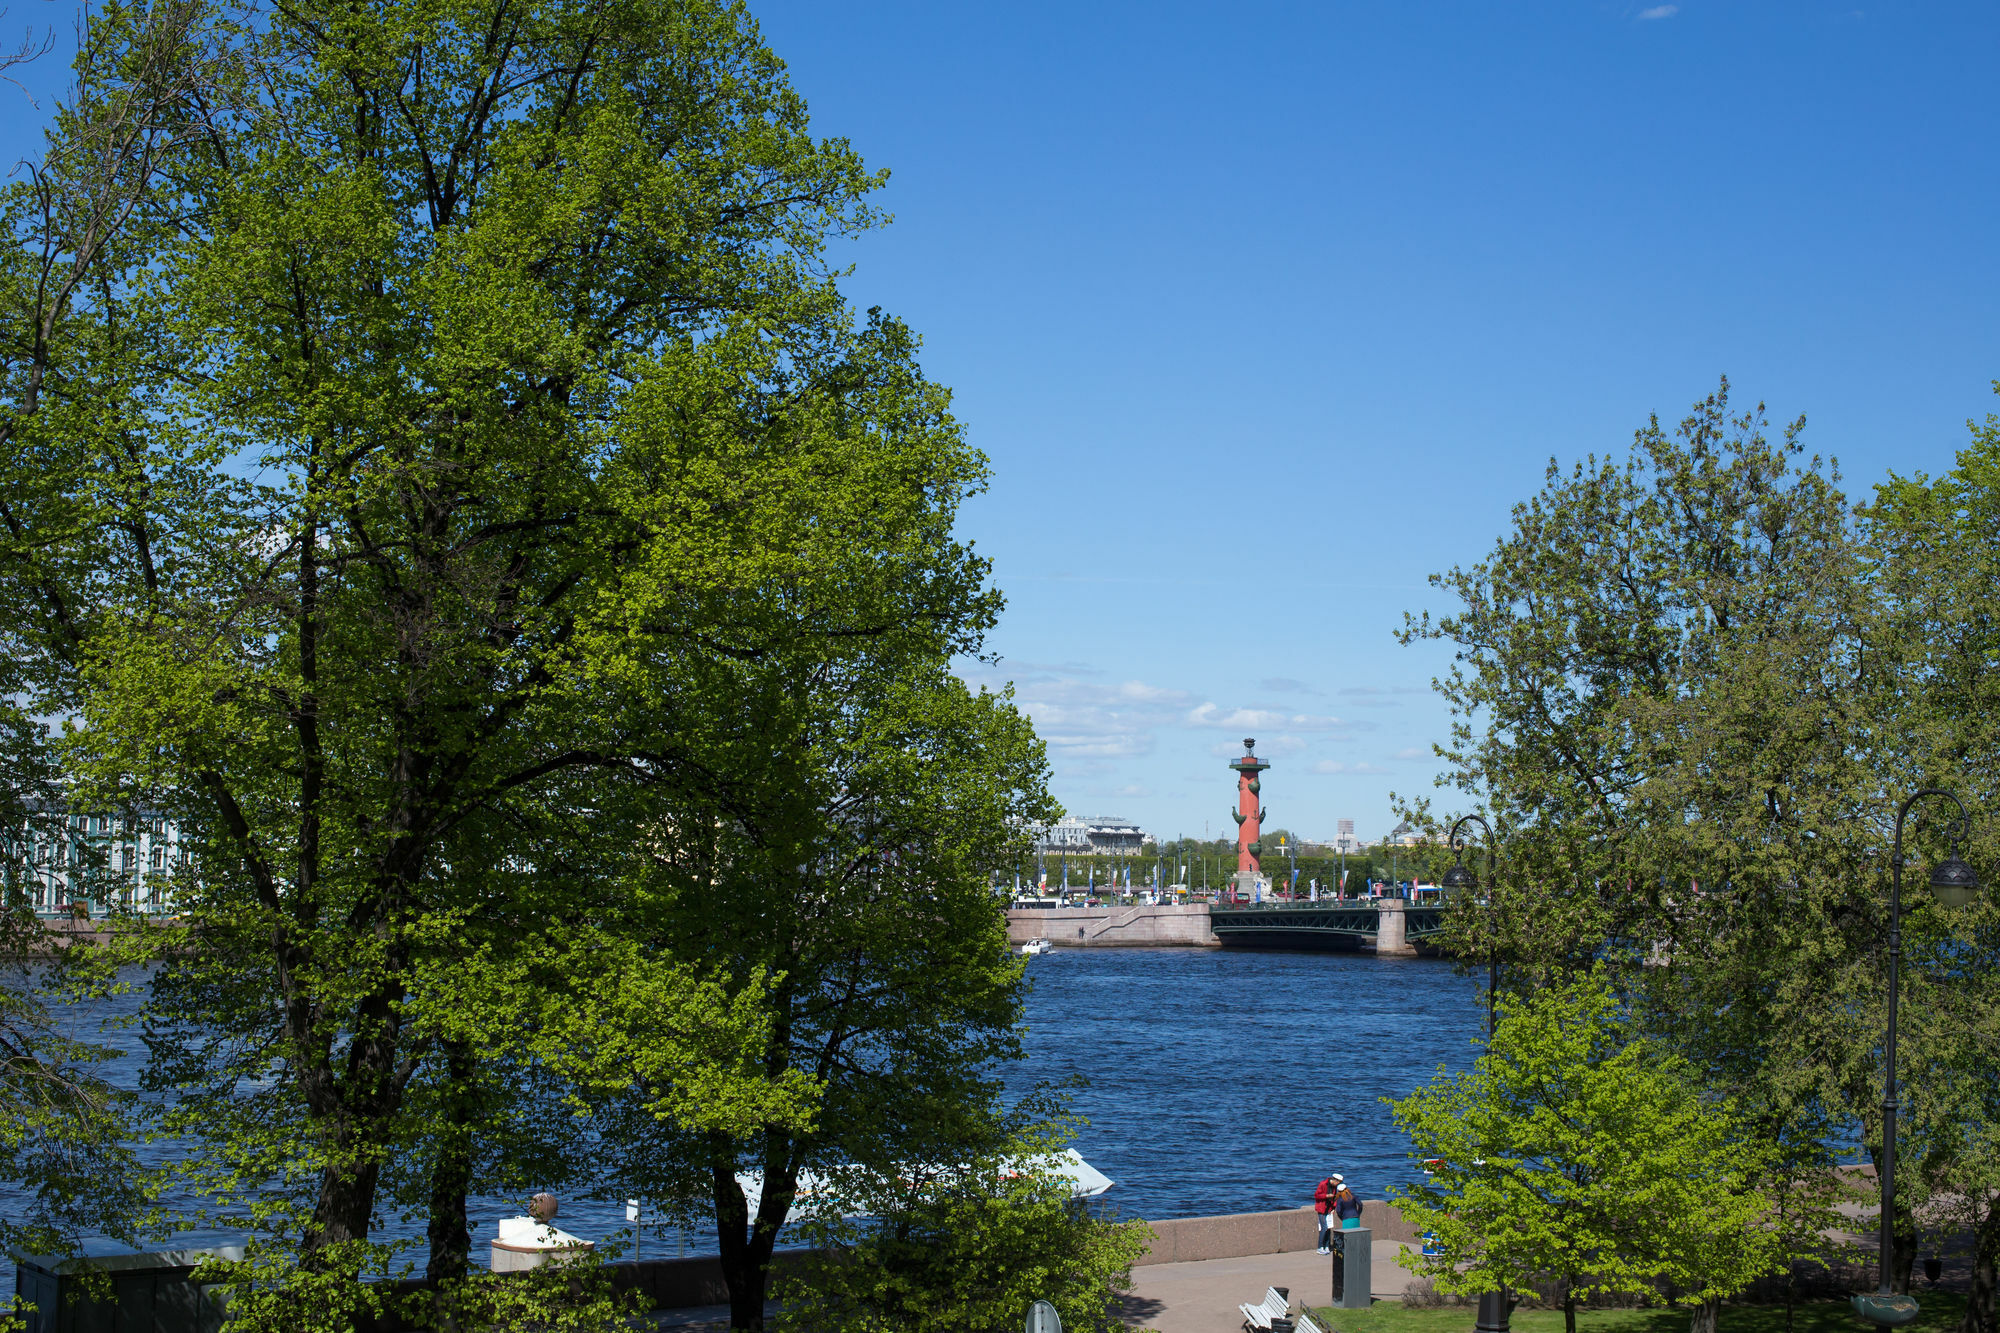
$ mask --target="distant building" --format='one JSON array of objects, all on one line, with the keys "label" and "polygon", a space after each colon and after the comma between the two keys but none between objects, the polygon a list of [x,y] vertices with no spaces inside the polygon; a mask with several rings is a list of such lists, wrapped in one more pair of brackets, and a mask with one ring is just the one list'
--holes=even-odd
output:
[{"label": "distant building", "polygon": [[1337,823],[1337,835],[1333,843],[1333,850],[1344,854],[1358,852],[1362,845],[1355,836],[1354,820],[1350,819],[1339,819]]},{"label": "distant building", "polygon": [[1406,847],[1414,846],[1429,840],[1405,821],[1399,824],[1379,845]]},{"label": "distant building", "polygon": [[186,869],[186,852],[175,822],[149,812],[133,816],[67,813],[43,810],[23,824],[0,835],[5,844],[4,876],[12,890],[39,914],[68,916],[87,909],[97,915],[116,907],[156,914],[172,910],[171,882],[175,871]]},{"label": "distant building", "polygon": [[1150,837],[1139,825],[1121,817],[1111,816],[1082,817],[1070,816],[1038,830],[1034,846],[1041,851],[1128,855],[1137,855]]}]

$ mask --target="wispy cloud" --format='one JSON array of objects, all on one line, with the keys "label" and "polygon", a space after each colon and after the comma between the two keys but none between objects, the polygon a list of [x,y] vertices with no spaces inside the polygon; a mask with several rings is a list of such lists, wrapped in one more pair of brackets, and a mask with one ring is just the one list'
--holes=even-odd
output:
[{"label": "wispy cloud", "polygon": [[1379,775],[1386,774],[1391,771],[1366,761],[1352,763],[1330,760],[1321,760],[1310,765],[1309,771],[1315,774],[1329,775],[1338,774]]},{"label": "wispy cloud", "polygon": [[1410,746],[1397,751],[1392,757],[1398,760],[1410,760],[1425,759],[1433,757],[1433,750],[1427,746]]},{"label": "wispy cloud", "polygon": [[1651,21],[1667,19],[1675,16],[1678,12],[1678,5],[1669,3],[1655,6],[1642,10],[1638,16],[1641,21]]},{"label": "wispy cloud", "polygon": [[1188,711],[1185,721],[1189,726],[1232,730],[1281,729],[1312,731],[1337,731],[1350,728],[1353,724],[1339,717],[1241,707],[1226,709],[1213,702],[1205,702]]},{"label": "wispy cloud", "polygon": [[[1268,758],[1282,758],[1303,752],[1307,747],[1307,743],[1302,737],[1291,735],[1282,735],[1272,739],[1259,739],[1259,752]],[[1218,741],[1209,747],[1209,754],[1225,759],[1237,757],[1241,749],[1240,742],[1230,741]]]},{"label": "wispy cloud", "polygon": [[1275,693],[1285,693],[1309,695],[1320,695],[1321,690],[1303,681],[1286,677],[1263,678],[1259,683],[1259,689]]},{"label": "wispy cloud", "polygon": [[1401,697],[1425,694],[1427,690],[1417,687],[1400,686],[1394,687],[1355,686],[1342,688],[1337,693],[1358,708],[1384,708],[1401,706]]},{"label": "wispy cloud", "polygon": [[980,665],[963,672],[971,682],[995,685],[1013,681],[1018,704],[1033,722],[1037,732],[1056,755],[1073,760],[1105,760],[1131,758],[1153,752],[1157,729],[1177,724],[1196,698],[1190,693],[1137,680],[1114,683],[1082,678],[1102,673],[1081,665],[1043,666],[1006,662],[993,666]]}]

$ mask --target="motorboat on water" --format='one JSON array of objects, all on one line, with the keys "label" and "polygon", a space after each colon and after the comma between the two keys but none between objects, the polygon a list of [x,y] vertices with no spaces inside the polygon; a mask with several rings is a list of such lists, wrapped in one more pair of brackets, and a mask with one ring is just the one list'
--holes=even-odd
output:
[{"label": "motorboat on water", "polygon": [[1021,946],[1020,953],[1025,956],[1036,956],[1049,952],[1053,946],[1047,938],[1039,938]]},{"label": "motorboat on water", "polygon": [[[1002,1164],[1000,1174],[1003,1179],[1032,1173],[1067,1186],[1072,1200],[1096,1199],[1116,1183],[1085,1161],[1075,1149],[1063,1149],[1042,1155],[1013,1159]],[[809,1170],[799,1174],[794,1195],[794,1207],[798,1215],[815,1215],[828,1218],[866,1216],[866,1206],[844,1197],[843,1184],[872,1183],[878,1191],[882,1182],[859,1182],[842,1179],[843,1173],[837,1171],[822,1175]],[[740,1173],[735,1177],[744,1194],[749,1214],[754,1217],[760,1205],[763,1181],[759,1173]],[[947,1178],[935,1176],[930,1169],[919,1169],[914,1175],[932,1177],[932,1184]]]}]

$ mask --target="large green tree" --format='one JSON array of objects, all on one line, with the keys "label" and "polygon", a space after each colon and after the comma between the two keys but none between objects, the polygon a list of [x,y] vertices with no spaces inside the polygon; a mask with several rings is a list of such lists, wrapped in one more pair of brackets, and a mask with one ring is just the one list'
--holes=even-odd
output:
[{"label": "large green tree", "polygon": [[[1970,438],[1950,471],[1938,477],[1891,475],[1862,514],[1883,610],[1879,652],[1894,665],[1894,687],[1881,709],[1896,781],[1904,789],[1933,784],[1955,791],[1974,811],[1966,856],[1982,868],[1993,867],[2000,847],[1992,813],[2000,802],[2000,738],[1995,731],[2000,695],[2000,416],[1968,423]],[[1944,914],[1926,906],[1920,857],[1907,881],[1918,909],[1902,1020],[1917,1039],[1903,1042],[1905,1122],[1910,1136],[1910,1184],[1929,1198],[1946,1225],[1964,1226],[1974,1237],[1973,1286],[1962,1327],[1966,1333],[1993,1333],[2000,1325],[2000,1180],[1995,1149],[2000,1139],[2000,1093],[1993,1076],[2000,1054],[2000,910],[1990,890],[1966,909]],[[1957,812],[1934,799],[1915,813],[1931,834],[1922,845],[1937,850],[1936,826]]]},{"label": "large green tree", "polygon": [[[1519,986],[1605,957],[1627,961],[1622,978],[1649,1024],[1752,1117],[1781,1155],[1774,1182],[1824,1173],[1838,1137],[1856,1128],[1879,1158],[1883,978],[1876,947],[1886,929],[1887,825],[1908,775],[1896,720],[1899,676],[1864,544],[1833,470],[1802,455],[1802,420],[1769,441],[1761,409],[1732,415],[1725,385],[1669,433],[1656,420],[1637,433],[1630,456],[1555,470],[1487,560],[1435,580],[1460,605],[1442,619],[1412,622],[1407,637],[1440,637],[1458,648],[1457,664],[1438,686],[1461,718],[1443,755],[1459,789],[1489,804],[1500,833],[1501,869],[1486,909],[1457,917],[1457,943],[1479,956],[1496,944]],[[1915,1241],[1906,1208],[1898,1218],[1897,1282],[1905,1284]],[[1907,923],[1913,945],[1941,925],[1920,907]]]},{"label": "large green tree", "polygon": [[[884,688],[845,705],[879,765],[898,743],[897,707],[968,714],[933,733],[1022,726],[1008,705],[950,690],[941,664],[976,643],[997,606],[980,561],[949,535],[957,503],[984,475],[895,320],[850,316],[821,257],[827,238],[870,225],[872,176],[845,143],[812,138],[802,103],[741,6],[698,0],[382,2],[100,12],[89,27],[76,114],[57,123],[42,176],[13,194],[8,381],[0,429],[0,589],[33,709],[70,719],[64,759],[82,800],[154,803],[184,822],[198,850],[152,996],[167,1123],[204,1145],[188,1168],[315,1274],[357,1274],[382,1211],[426,1217],[433,1277],[466,1271],[465,1194],[550,1161],[548,1129],[502,1111],[522,1097],[596,1099],[607,1068],[574,1055],[538,1087],[520,1081],[563,1024],[493,985],[508,976],[572,999],[625,970],[660,1000],[655,1019],[600,1010],[640,1051],[645,1105],[689,1133],[800,1122],[807,1086],[765,1060],[764,972],[663,931],[636,934],[632,865],[654,847],[705,847],[776,790],[792,803],[764,865],[839,796],[826,763],[761,747],[845,743],[837,729],[779,728],[790,690],[875,671]],[[109,158],[85,129],[126,106],[143,132]],[[983,831],[927,870],[960,876]],[[814,780],[776,784],[758,768],[798,764]],[[924,861],[919,828],[893,854]],[[1019,803],[965,792],[965,809]]]}]

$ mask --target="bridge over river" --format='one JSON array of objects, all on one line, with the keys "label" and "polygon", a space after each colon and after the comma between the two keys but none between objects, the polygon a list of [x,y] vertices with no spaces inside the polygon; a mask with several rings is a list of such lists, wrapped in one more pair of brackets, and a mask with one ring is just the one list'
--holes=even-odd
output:
[{"label": "bridge over river", "polygon": [[1017,907],[1008,909],[1009,939],[1016,945],[1043,938],[1058,947],[1205,946],[1298,950],[1367,951],[1390,957],[1432,952],[1449,908],[1438,904],[1417,904],[1395,899],[1311,903],[1148,905],[1046,908]]}]

